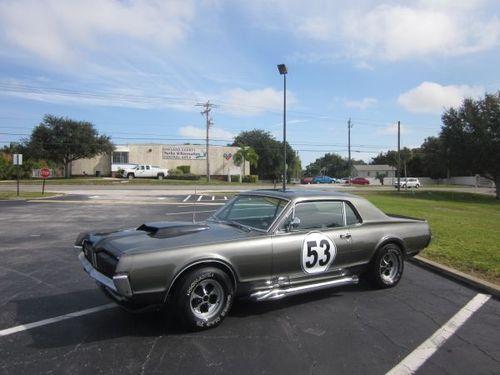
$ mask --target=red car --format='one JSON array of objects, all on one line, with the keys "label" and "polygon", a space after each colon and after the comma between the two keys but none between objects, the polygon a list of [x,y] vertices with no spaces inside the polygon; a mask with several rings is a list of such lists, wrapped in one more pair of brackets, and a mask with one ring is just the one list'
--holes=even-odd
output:
[{"label": "red car", "polygon": [[369,180],[365,178],[361,177],[359,177],[351,179],[351,183],[354,184],[363,185],[367,185],[369,184]]},{"label": "red car", "polygon": [[313,177],[303,177],[301,180],[301,184],[311,184],[313,181]]}]

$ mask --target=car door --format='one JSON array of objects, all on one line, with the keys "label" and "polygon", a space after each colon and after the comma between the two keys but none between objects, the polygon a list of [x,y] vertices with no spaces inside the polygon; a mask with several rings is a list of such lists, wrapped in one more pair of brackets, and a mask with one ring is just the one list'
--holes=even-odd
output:
[{"label": "car door", "polygon": [[[298,202],[282,222],[273,237],[273,277],[283,283],[297,284],[319,279],[327,279],[344,276],[346,268],[353,262],[352,237],[349,229],[346,225],[346,203],[341,200],[319,200],[315,201]],[[293,218],[297,218],[299,222],[294,229],[287,230],[287,224]]]}]

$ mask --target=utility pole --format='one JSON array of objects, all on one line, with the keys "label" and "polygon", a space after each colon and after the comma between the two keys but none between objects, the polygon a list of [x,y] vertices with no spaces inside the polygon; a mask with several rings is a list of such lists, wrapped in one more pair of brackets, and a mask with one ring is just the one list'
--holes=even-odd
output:
[{"label": "utility pole", "polygon": [[400,121],[398,121],[398,160],[397,165],[398,183],[398,192],[400,192],[400,165],[401,161],[400,154]]},{"label": "utility pole", "polygon": [[351,129],[353,126],[353,124],[351,124],[351,120],[349,117],[348,124],[348,167],[349,183],[350,186],[351,182],[351,177],[352,179],[351,172],[351,146],[350,137]]},{"label": "utility pole", "polygon": [[209,114],[210,114],[212,108],[218,107],[208,101],[205,103],[197,103],[196,106],[199,106],[204,108],[204,110],[200,113],[205,116],[206,120],[206,165],[207,183],[210,183],[210,172],[209,149],[209,128],[213,125],[213,121]]}]

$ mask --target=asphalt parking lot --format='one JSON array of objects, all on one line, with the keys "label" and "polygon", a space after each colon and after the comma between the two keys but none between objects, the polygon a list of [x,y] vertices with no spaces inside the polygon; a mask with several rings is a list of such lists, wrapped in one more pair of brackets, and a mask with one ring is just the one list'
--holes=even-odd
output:
[{"label": "asphalt parking lot", "polygon": [[[402,373],[398,364],[430,338],[477,296],[479,292],[407,262],[403,279],[397,287],[389,290],[373,290],[367,283],[264,303],[236,302],[228,318],[216,329],[195,333],[184,333],[168,311],[132,315],[111,304],[82,270],[72,249],[75,236],[83,230],[138,226],[144,222],[164,220],[191,220],[194,212],[197,220],[201,220],[225,203],[224,195],[210,196],[188,195],[170,196],[166,194],[147,200],[117,201],[97,196],[70,195],[45,201],[0,201],[0,374],[113,374],[197,373],[212,374],[384,374],[391,370]],[[500,374],[500,302],[480,295],[483,302],[470,316],[457,331],[446,335],[447,341],[420,366],[417,374]],[[441,338],[434,338],[429,345],[435,344]]]}]

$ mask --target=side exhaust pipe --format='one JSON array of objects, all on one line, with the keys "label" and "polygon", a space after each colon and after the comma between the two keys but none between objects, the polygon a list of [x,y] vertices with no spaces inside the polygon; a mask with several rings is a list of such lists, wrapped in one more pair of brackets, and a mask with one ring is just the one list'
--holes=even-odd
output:
[{"label": "side exhaust pipe", "polygon": [[320,290],[335,287],[346,285],[351,285],[356,284],[360,281],[357,275],[353,275],[345,277],[339,279],[301,286],[280,288],[274,288],[269,290],[261,291],[256,292],[250,295],[250,298],[256,301],[260,301],[275,300],[290,296],[312,291]]}]

